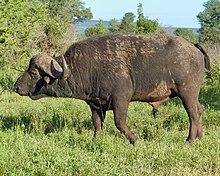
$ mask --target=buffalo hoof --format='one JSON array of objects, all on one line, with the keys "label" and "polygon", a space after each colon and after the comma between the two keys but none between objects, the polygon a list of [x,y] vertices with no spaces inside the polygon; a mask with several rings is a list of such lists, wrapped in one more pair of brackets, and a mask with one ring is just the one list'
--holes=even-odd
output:
[{"label": "buffalo hoof", "polygon": [[192,144],[195,140],[187,138],[186,141],[187,142],[185,143]]},{"label": "buffalo hoof", "polygon": [[102,131],[97,131],[93,133],[95,134],[94,135],[92,141],[93,139],[93,143],[97,138],[99,138],[100,135],[101,137]]},{"label": "buffalo hoof", "polygon": [[138,135],[136,134],[134,134],[132,138],[129,139],[130,142],[133,146],[135,143],[138,139]]}]

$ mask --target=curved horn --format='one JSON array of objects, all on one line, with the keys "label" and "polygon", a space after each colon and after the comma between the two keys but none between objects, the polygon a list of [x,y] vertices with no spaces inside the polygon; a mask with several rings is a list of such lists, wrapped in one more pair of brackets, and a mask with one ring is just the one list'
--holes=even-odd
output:
[{"label": "curved horn", "polygon": [[69,71],[68,66],[64,57],[63,55],[62,57],[62,71],[60,71],[55,68],[55,64],[59,64],[54,60],[51,60],[51,72],[53,76],[54,77],[58,79],[66,79],[69,75]]},{"label": "curved horn", "polygon": [[63,55],[62,56],[62,69],[63,67],[62,79],[66,79],[69,75],[69,71],[67,63]]}]

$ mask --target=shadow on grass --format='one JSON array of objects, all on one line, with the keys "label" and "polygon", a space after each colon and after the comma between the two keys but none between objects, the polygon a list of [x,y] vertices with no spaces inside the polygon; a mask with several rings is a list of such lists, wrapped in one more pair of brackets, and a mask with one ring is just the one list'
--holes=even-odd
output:
[{"label": "shadow on grass", "polygon": [[69,129],[74,128],[78,134],[81,134],[83,130],[84,129],[88,130],[92,130],[93,128],[92,120],[90,118],[88,119],[80,120],[82,119],[72,118],[73,119],[63,117],[63,116],[58,114],[54,114],[51,119],[46,119],[48,118],[43,119],[39,117],[29,115],[25,116],[15,117],[17,116],[8,116],[0,115],[0,130],[3,130],[16,129],[17,126],[24,128],[24,132],[29,133],[34,131],[38,132],[42,131],[44,134],[47,134],[64,130],[64,129],[69,128]]},{"label": "shadow on grass", "polygon": [[0,120],[1,128],[2,130],[13,129],[17,126],[23,126],[27,129],[31,130],[33,128],[32,123],[30,118],[26,117],[21,117],[19,118],[15,116],[8,116],[0,115]]}]

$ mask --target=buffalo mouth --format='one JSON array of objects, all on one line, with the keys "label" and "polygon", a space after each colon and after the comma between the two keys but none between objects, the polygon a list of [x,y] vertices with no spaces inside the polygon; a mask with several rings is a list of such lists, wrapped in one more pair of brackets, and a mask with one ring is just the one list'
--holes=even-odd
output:
[{"label": "buffalo mouth", "polygon": [[29,93],[28,96],[33,100],[37,100],[45,97],[49,97],[49,95],[45,94],[34,95]]}]

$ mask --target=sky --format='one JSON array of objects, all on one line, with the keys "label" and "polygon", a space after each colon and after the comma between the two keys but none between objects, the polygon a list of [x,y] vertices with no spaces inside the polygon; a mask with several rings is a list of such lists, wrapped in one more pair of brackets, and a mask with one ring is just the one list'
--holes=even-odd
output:
[{"label": "sky", "polygon": [[164,27],[177,27],[196,28],[200,28],[200,25],[196,17],[200,12],[204,10],[203,4],[208,0],[138,0],[140,1],[132,0],[81,0],[85,3],[85,7],[90,7],[93,14],[93,20],[98,20],[100,19],[108,21],[115,18],[121,20],[126,12],[133,12],[137,16],[137,7],[139,3],[143,3],[142,4],[144,11],[144,16],[152,20],[157,20],[160,25]]}]

